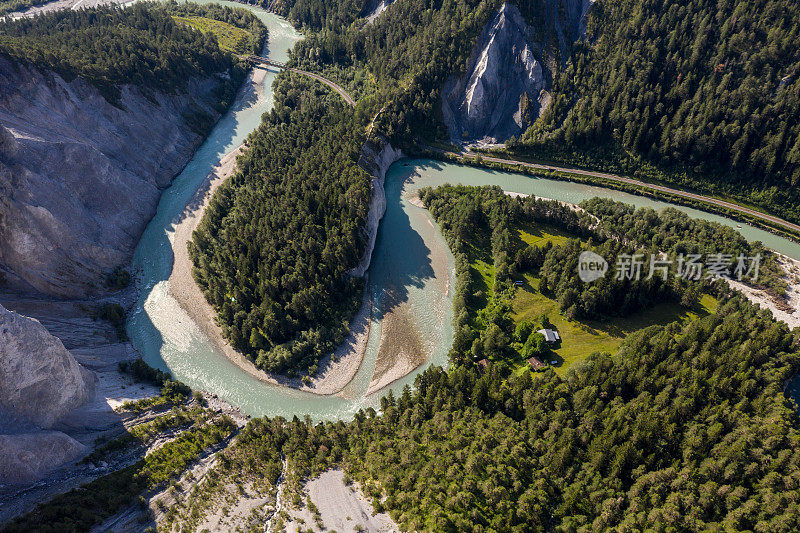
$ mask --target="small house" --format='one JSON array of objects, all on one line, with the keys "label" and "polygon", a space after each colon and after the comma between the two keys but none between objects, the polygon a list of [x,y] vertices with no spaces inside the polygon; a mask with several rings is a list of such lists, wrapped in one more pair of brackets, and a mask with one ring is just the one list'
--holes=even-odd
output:
[{"label": "small house", "polygon": [[489,362],[486,358],[477,361],[478,369],[479,373],[481,374],[485,373],[486,369],[488,368]]},{"label": "small house", "polygon": [[542,360],[538,357],[535,356],[528,359],[527,360],[527,361],[534,371],[537,371],[542,369],[546,366],[545,365]]},{"label": "small house", "polygon": [[550,329],[541,329],[536,332],[543,335],[548,343],[555,343],[561,340],[558,332],[554,330]]}]

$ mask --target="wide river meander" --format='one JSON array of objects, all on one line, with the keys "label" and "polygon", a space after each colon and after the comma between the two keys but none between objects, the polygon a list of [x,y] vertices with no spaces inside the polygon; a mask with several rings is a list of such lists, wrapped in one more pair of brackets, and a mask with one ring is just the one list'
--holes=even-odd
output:
[{"label": "wide river meander", "polygon": [[[271,86],[277,74],[268,71],[263,83],[251,83],[243,89],[236,104],[219,122],[180,175],[163,194],[156,215],[147,228],[135,253],[134,265],[141,296],[127,324],[132,343],[150,365],[169,369],[175,378],[215,394],[253,416],[310,416],[314,419],[349,419],[358,409],[376,405],[380,395],[392,388],[396,393],[430,364],[445,365],[452,340],[451,313],[453,258],[435,224],[424,210],[407,201],[418,188],[444,184],[497,185],[506,190],[576,203],[599,195],[639,206],[662,208],[670,204],[608,189],[450,164],[431,160],[399,160],[386,174],[387,210],[380,227],[370,269],[368,288],[373,297],[372,321],[364,361],[352,382],[337,395],[321,396],[259,381],[229,361],[207,338],[167,291],[173,260],[171,245],[175,224],[198,188],[224,155],[240,145],[273,104]],[[366,394],[380,351],[382,328],[385,337],[383,350],[412,348],[423,354],[425,362],[404,378],[375,394]],[[301,37],[285,19],[248,5],[219,2],[252,10],[269,28],[268,58],[283,62],[288,58],[288,50]],[[800,245],[765,231],[723,217],[684,207],[677,207],[690,215],[736,227],[749,241],[760,240],[772,249],[800,260]]]}]

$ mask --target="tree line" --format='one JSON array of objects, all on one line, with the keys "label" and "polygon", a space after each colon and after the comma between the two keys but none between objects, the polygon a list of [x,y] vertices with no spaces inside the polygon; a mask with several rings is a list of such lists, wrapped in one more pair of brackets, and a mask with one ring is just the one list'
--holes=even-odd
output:
[{"label": "tree line", "polygon": [[82,10],[61,10],[0,24],[0,54],[13,60],[54,71],[68,81],[80,77],[98,88],[109,101],[116,103],[121,95],[120,86],[130,84],[150,90],[170,93],[185,90],[189,80],[222,74],[228,81],[221,81],[217,96],[223,108],[227,106],[244,77],[247,66],[220,49],[214,36],[177,23],[170,16],[170,11],[200,13],[211,18],[219,17],[233,24],[244,24],[256,39],[265,39],[266,28],[250,13],[244,14],[229,8],[198,6],[190,8],[173,2],[165,5],[138,3],[130,7],[108,6]]}]

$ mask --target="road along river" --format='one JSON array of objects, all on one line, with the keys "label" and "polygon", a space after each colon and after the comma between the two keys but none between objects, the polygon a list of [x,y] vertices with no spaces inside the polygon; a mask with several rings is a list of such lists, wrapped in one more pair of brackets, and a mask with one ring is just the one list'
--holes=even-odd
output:
[{"label": "road along river", "polygon": [[[350,384],[336,395],[322,396],[260,381],[231,362],[205,335],[169,293],[169,280],[173,265],[172,243],[176,227],[196,192],[223,156],[239,146],[272,106],[271,86],[276,74],[268,71],[262,82],[248,82],[232,110],[221,119],[191,161],[162,196],[157,213],[145,231],[132,262],[141,294],[128,322],[128,333],[135,347],[150,365],[171,370],[176,379],[216,394],[253,416],[310,416],[314,419],[349,419],[360,408],[377,405],[378,397],[389,389],[383,387],[378,394],[367,394],[392,379],[386,368],[398,356],[412,372],[388,386],[397,392],[429,364],[445,364],[453,335],[450,323],[454,262],[442,236],[424,209],[414,206],[408,201],[418,188],[449,183],[476,185],[499,185],[505,190],[574,202],[600,195],[640,206],[665,207],[665,203],[609,189],[462,166],[430,160],[402,160],[391,166],[386,177],[387,210],[378,234],[367,286],[373,297],[372,319],[364,361]],[[269,28],[268,58],[285,62],[288,50],[300,37],[287,21],[253,6],[219,2],[252,10]],[[800,260],[800,245],[753,227],[693,209],[677,207],[693,216],[716,221],[738,228],[749,240],[761,240],[769,247]]]}]

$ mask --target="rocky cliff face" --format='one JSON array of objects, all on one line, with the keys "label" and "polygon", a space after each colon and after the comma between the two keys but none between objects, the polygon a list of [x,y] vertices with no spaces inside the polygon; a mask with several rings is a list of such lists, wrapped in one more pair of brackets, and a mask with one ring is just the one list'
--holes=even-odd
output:
[{"label": "rocky cliff face", "polygon": [[4,419],[32,423],[41,428],[48,428],[69,411],[89,401],[94,393],[94,375],[80,365],[64,347],[61,341],[52,335],[37,321],[7,310],[0,305],[0,410]]},{"label": "rocky cliff face", "polygon": [[585,16],[591,4],[589,0],[545,0],[546,10],[541,15],[541,24],[538,32],[528,25],[515,5],[504,3],[479,36],[463,75],[451,78],[444,88],[442,96],[443,114],[453,140],[458,143],[466,142],[495,143],[504,141],[523,132],[549,104],[547,89],[551,75],[546,65],[554,60],[544,51],[557,46],[562,57],[566,57],[569,45],[585,32]]},{"label": "rocky cliff face", "polygon": [[365,143],[362,150],[360,165],[372,175],[372,195],[365,230],[368,242],[359,264],[348,272],[351,276],[364,276],[369,268],[371,261],[371,256],[375,246],[379,224],[385,213],[386,207],[386,201],[384,183],[387,170],[394,162],[404,157],[402,151],[395,149],[384,139],[379,139],[377,145],[372,142]]},{"label": "rocky cliff face", "polygon": [[366,18],[367,18],[368,24],[373,22],[392,4],[394,0],[372,0],[365,5],[364,13]]},{"label": "rocky cliff face", "polygon": [[107,272],[128,261],[149,219],[154,215],[161,192],[186,163],[202,139],[187,126],[184,115],[198,109],[211,113],[213,80],[191,82],[188,94],[168,95],[153,93],[145,94],[133,87],[123,87],[119,108],[110,104],[91,86],[79,78],[69,83],[56,74],[0,59],[0,279],[7,287],[61,297],[78,297],[93,293]]},{"label": "rocky cliff face", "polygon": [[3,467],[0,471],[0,484],[17,484],[29,482],[40,478],[60,465],[77,459],[87,451],[87,447],[63,433],[55,431],[41,431],[43,432],[0,435],[0,463]]}]

